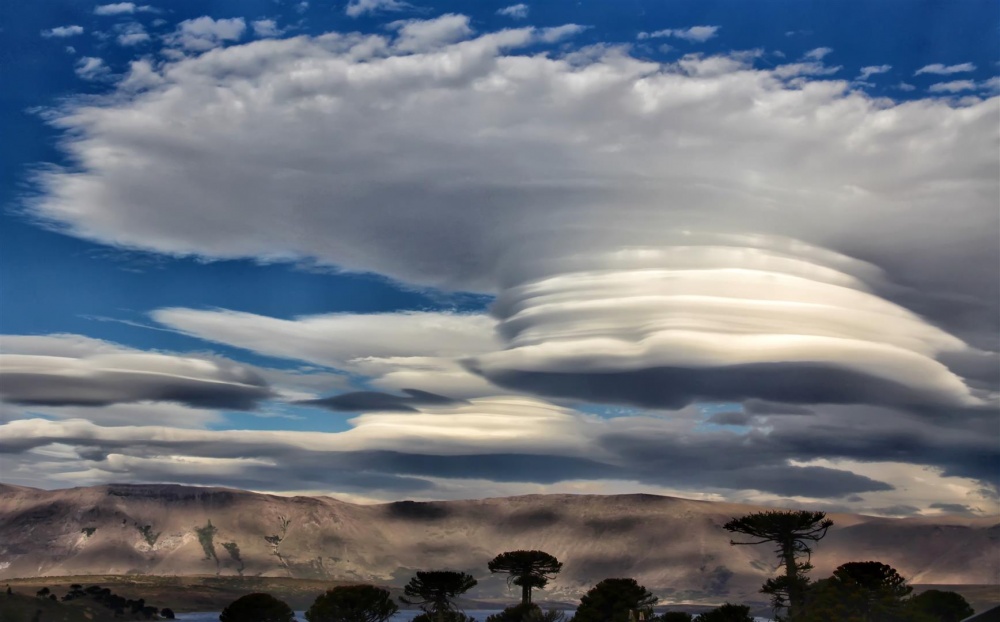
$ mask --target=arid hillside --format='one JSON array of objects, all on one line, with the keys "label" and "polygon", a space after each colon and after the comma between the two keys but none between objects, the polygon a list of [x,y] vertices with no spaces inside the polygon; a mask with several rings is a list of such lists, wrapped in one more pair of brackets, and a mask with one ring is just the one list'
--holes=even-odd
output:
[{"label": "arid hillside", "polygon": [[[356,505],[324,497],[282,497],[234,490],[163,485],[114,485],[50,491],[0,486],[0,578],[78,575],[232,575],[368,581],[400,585],[417,569],[458,569],[470,572],[481,581],[474,598],[510,598],[504,580],[489,575],[486,562],[501,551],[522,548],[543,549],[565,561],[564,570],[543,596],[553,600],[576,600],[581,592],[601,579],[613,576],[633,576],[663,599],[714,600],[725,597],[759,600],[758,587],[774,571],[775,561],[769,545],[733,547],[721,525],[729,519],[761,508],[645,495],[601,496],[542,495],[433,503],[401,502],[379,505]],[[887,519],[835,513],[835,527],[815,549],[813,577],[820,578],[845,561],[874,559],[890,564],[914,583],[959,584],[1000,584],[1000,525],[984,519]]]}]

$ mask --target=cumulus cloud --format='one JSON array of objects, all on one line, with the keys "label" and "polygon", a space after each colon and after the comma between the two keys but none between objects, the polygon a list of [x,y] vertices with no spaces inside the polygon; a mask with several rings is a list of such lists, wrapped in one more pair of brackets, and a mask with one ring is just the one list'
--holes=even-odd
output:
[{"label": "cumulus cloud", "polygon": [[669,37],[681,39],[690,42],[704,42],[716,36],[720,26],[692,26],[694,27],[679,29],[666,29],[650,32],[640,32],[638,38],[643,39]]},{"label": "cumulus cloud", "polygon": [[8,403],[43,406],[104,406],[151,401],[175,402],[193,407],[251,409],[261,400],[272,397],[273,393],[262,378],[252,370],[232,361],[144,352],[76,336],[25,336],[9,335],[4,337],[4,353],[0,355],[1,398]]},{"label": "cumulus cloud", "polygon": [[229,42],[238,41],[246,30],[246,24],[244,18],[214,19],[208,16],[203,16],[198,18],[185,20],[180,23],[174,32],[165,37],[166,44],[195,52],[202,52],[222,46]]},{"label": "cumulus cloud", "polygon": [[84,32],[84,27],[77,25],[71,25],[69,26],[65,26],[55,27],[41,32],[41,35],[46,38],[64,38],[79,35]]},{"label": "cumulus cloud", "polygon": [[[433,378],[478,379],[477,392],[494,383],[546,395],[665,407],[702,399],[759,399],[778,403],[853,402],[910,407],[922,403],[960,408],[993,401],[988,387],[972,386],[943,359],[996,348],[998,283],[987,266],[997,265],[996,98],[961,106],[938,97],[895,103],[853,91],[818,60],[758,69],[753,54],[714,55],[658,65],[606,46],[565,55],[518,52],[547,39],[546,30],[519,28],[473,36],[467,17],[449,14],[436,19],[398,22],[395,37],[339,33],[251,43],[152,67],[160,83],[122,98],[82,102],[53,114],[75,167],[41,174],[43,193],[30,212],[62,230],[94,240],[175,255],[310,260],[348,270],[376,272],[407,283],[496,294],[502,341],[480,349],[359,353],[346,364],[386,382],[391,373],[420,374],[419,366],[399,363],[408,357],[435,368]],[[261,324],[297,331],[309,321],[285,325],[254,319],[236,336],[226,326],[183,328],[181,317],[156,316],[161,322],[224,342],[258,340],[246,327]],[[412,388],[456,398],[476,396],[406,379],[376,390]],[[224,319],[224,314],[185,317],[201,323]],[[344,358],[310,352],[340,367]],[[273,340],[253,348],[291,349]]]},{"label": "cumulus cloud", "polygon": [[350,17],[355,18],[367,14],[383,12],[394,12],[406,10],[412,8],[411,4],[398,0],[350,0],[345,8],[345,13]]},{"label": "cumulus cloud", "polygon": [[503,16],[509,17],[513,19],[523,19],[527,18],[529,11],[529,6],[523,3],[519,3],[499,9],[496,13]]},{"label": "cumulus cloud", "polygon": [[96,6],[94,10],[94,15],[107,16],[111,15],[132,14],[138,12],[154,12],[157,10],[153,7],[148,5],[137,5],[132,2],[122,2]]},{"label": "cumulus cloud", "polygon": [[969,62],[947,66],[939,63],[927,65],[917,70],[914,75],[928,74],[943,75],[948,75],[956,73],[963,73],[975,71],[976,67],[973,63],[967,63]]},{"label": "cumulus cloud", "polygon": [[861,68],[858,78],[860,80],[866,80],[873,75],[886,73],[892,69],[892,65],[884,64],[885,65],[866,66]]}]

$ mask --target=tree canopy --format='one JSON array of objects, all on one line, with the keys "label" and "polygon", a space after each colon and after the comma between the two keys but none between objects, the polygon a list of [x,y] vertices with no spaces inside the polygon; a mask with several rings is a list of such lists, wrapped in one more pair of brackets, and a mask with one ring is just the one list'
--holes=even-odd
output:
[{"label": "tree canopy", "polygon": [[931,589],[920,593],[910,599],[907,604],[908,609],[924,614],[939,622],[958,622],[972,616],[975,612],[966,599],[956,592]]},{"label": "tree canopy", "polygon": [[370,585],[350,585],[332,588],[317,598],[305,615],[307,622],[384,622],[399,610],[388,590]]},{"label": "tree canopy", "polygon": [[633,578],[610,578],[602,581],[592,588],[582,597],[574,618],[574,622],[629,622],[632,611],[645,612],[646,619],[652,617],[652,607],[658,599]]},{"label": "tree canopy", "polygon": [[424,612],[436,614],[439,619],[443,613],[455,610],[454,599],[463,594],[476,585],[477,581],[470,575],[463,572],[449,571],[418,571],[404,588],[404,597],[400,597],[401,601],[407,604],[419,606]]},{"label": "tree canopy", "polygon": [[[824,537],[833,523],[823,512],[799,511],[767,511],[747,515],[727,522],[723,527],[730,532],[749,536],[753,540],[742,542],[731,540],[731,545],[756,545],[770,543],[775,544],[775,552],[784,568],[784,575],[767,581],[760,591],[771,595],[775,611],[787,606],[790,617],[801,604],[808,580],[804,575],[813,568],[809,561],[812,551],[811,545]],[[805,562],[799,561],[804,556]]]},{"label": "tree canopy", "polygon": [[509,575],[508,584],[519,585],[522,589],[522,604],[531,604],[531,593],[533,589],[545,587],[548,583],[562,568],[562,564],[553,556],[542,551],[534,550],[518,550],[501,553],[488,563],[488,567],[491,573],[504,573]]},{"label": "tree canopy", "polygon": [[294,622],[294,613],[288,604],[266,593],[251,593],[235,600],[222,611],[219,618],[221,622]]}]

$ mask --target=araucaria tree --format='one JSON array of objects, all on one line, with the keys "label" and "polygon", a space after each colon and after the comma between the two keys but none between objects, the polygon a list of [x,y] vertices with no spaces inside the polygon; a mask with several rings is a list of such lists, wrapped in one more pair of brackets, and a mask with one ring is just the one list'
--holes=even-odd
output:
[{"label": "araucaria tree", "polygon": [[562,563],[550,554],[536,550],[519,550],[502,553],[489,562],[488,567],[491,573],[503,573],[508,574],[508,585],[516,585],[522,588],[522,605],[531,604],[531,591],[536,588],[544,588],[548,583],[562,568]]},{"label": "araucaria tree", "polygon": [[404,588],[404,596],[399,599],[406,604],[416,605],[438,622],[443,622],[448,618],[448,614],[456,610],[454,599],[463,594],[476,585],[477,581],[470,575],[463,572],[449,571],[419,571]]},{"label": "araucaria tree", "polygon": [[[809,560],[812,552],[812,544],[823,538],[833,523],[823,512],[797,511],[768,511],[748,515],[731,520],[724,525],[724,530],[748,536],[754,540],[745,542],[730,541],[732,545],[755,545],[769,543],[775,544],[775,552],[784,568],[784,575],[766,581],[761,591],[771,595],[775,611],[787,607],[787,615],[792,618],[797,608],[801,606],[808,579],[805,574],[813,568]],[[799,561],[804,556],[806,561]]]}]

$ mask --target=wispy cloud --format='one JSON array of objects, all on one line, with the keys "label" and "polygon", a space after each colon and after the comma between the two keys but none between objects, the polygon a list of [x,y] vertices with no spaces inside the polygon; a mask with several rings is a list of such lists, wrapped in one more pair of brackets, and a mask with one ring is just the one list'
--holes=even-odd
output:
[{"label": "wispy cloud", "polygon": [[865,80],[874,75],[886,73],[892,69],[892,65],[884,64],[886,65],[870,66],[861,67],[858,79]]},{"label": "wispy cloud", "polygon": [[975,82],[971,80],[960,80],[954,81],[933,84],[928,89],[929,92],[936,93],[956,93],[966,91],[974,90],[978,87]]},{"label": "wispy cloud", "polygon": [[158,10],[149,5],[137,5],[132,2],[123,2],[96,6],[94,10],[94,15],[107,16],[111,15],[132,14],[138,12],[155,12]]},{"label": "wispy cloud", "polygon": [[819,47],[806,52],[803,56],[803,58],[816,61],[820,61],[828,55],[833,52],[833,49],[828,47]]},{"label": "wispy cloud", "polygon": [[77,25],[72,25],[68,26],[55,27],[41,32],[41,35],[46,38],[63,38],[80,35],[84,32],[84,27]]},{"label": "wispy cloud", "polygon": [[274,19],[263,19],[252,22],[252,28],[255,35],[262,38],[267,38],[280,36],[285,31],[278,27]]},{"label": "wispy cloud", "polygon": [[928,74],[947,75],[958,73],[970,72],[975,71],[976,66],[970,62],[958,64],[948,66],[938,63],[927,65],[917,70],[914,75]]},{"label": "wispy cloud", "polygon": [[520,4],[511,5],[498,10],[496,14],[510,17],[514,19],[525,19],[528,15],[529,11],[529,7],[527,4],[519,3]]},{"label": "wispy cloud", "polygon": [[718,31],[722,27],[716,26],[694,26],[686,29],[665,29],[652,32],[640,32],[636,37],[641,40],[643,39],[669,37],[676,38],[691,42],[704,42],[716,36]]},{"label": "wispy cloud", "polygon": [[115,25],[115,30],[118,34],[116,40],[121,46],[132,46],[147,42],[151,39],[145,28],[141,23],[135,22]]},{"label": "wispy cloud", "polygon": [[208,16],[203,16],[195,19],[184,20],[179,24],[174,32],[166,37],[166,41],[170,45],[197,52],[206,51],[240,39],[247,28],[243,18],[215,19]]},{"label": "wispy cloud", "polygon": [[345,13],[349,16],[355,18],[368,13],[389,12],[393,12],[405,10],[412,8],[412,5],[402,0],[350,0],[345,9]]},{"label": "wispy cloud", "polygon": [[106,77],[110,72],[110,68],[104,63],[103,59],[95,57],[84,57],[79,59],[76,65],[75,72],[78,77],[87,80],[97,80]]}]

